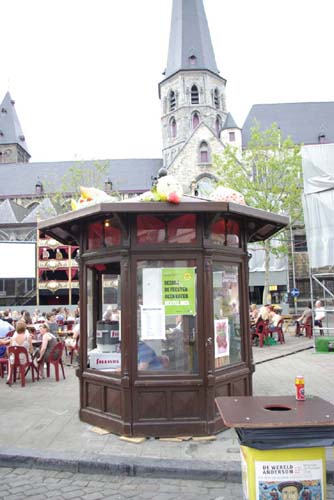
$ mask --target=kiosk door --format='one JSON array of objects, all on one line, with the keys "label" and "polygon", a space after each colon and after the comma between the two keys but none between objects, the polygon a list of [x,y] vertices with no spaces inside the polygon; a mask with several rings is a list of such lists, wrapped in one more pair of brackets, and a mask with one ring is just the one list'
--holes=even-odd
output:
[{"label": "kiosk door", "polygon": [[137,355],[132,366],[134,375],[132,388],[133,428],[134,435],[154,435],[158,436],[184,434],[191,432],[191,428],[201,426],[205,419],[205,392],[203,376],[200,375],[198,349],[198,303],[197,299],[198,279],[197,271],[198,267],[196,259],[173,260],[137,260],[136,292],[137,314],[134,336],[134,348]]}]

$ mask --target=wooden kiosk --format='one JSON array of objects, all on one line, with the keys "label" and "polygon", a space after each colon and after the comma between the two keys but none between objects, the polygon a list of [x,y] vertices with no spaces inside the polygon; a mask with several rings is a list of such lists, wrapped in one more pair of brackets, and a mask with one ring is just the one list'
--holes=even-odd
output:
[{"label": "wooden kiosk", "polygon": [[41,222],[39,228],[63,244],[80,245],[80,367],[77,372],[80,382],[80,418],[84,421],[107,429],[115,433],[133,436],[207,435],[220,431],[224,426],[215,404],[215,398],[221,396],[246,396],[252,394],[252,374],[254,370],[249,334],[248,263],[247,243],[265,240],[287,224],[286,217],[231,203],[208,201],[184,196],[179,206],[164,202],[145,202],[133,201],[100,203]]}]

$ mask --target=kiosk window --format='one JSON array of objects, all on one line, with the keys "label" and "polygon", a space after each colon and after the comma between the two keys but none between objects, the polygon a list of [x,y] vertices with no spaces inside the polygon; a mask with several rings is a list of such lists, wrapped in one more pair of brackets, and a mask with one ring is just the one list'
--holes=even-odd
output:
[{"label": "kiosk window", "polygon": [[88,235],[88,250],[98,249],[104,247],[119,246],[121,243],[121,230],[118,226],[117,222],[111,219],[105,219],[104,221],[100,221],[93,223],[89,224]]},{"label": "kiosk window", "polygon": [[[93,265],[91,270],[88,266],[87,275],[88,279],[87,286],[87,331],[88,339],[87,350],[88,358],[87,363],[90,368],[108,373],[118,374],[121,370],[121,286],[120,265],[117,261],[116,263],[101,264]],[[95,311],[97,311],[96,317],[93,316]]]},{"label": "kiosk window", "polygon": [[176,261],[140,261],[137,265],[137,331],[138,345],[137,354],[138,372],[159,372],[166,371],[176,373],[198,373],[197,336],[197,274],[196,261],[192,260]]},{"label": "kiosk window", "polygon": [[239,362],[241,358],[240,323],[239,300],[239,269],[237,265],[229,265],[219,262],[215,262],[213,268],[213,277],[214,323],[215,369],[220,368],[233,363]]},{"label": "kiosk window", "polygon": [[137,243],[142,244],[155,244],[165,242],[175,244],[188,244],[196,241],[196,226],[197,220],[196,215],[192,214],[183,214],[185,215],[162,217],[147,215],[139,215],[137,218]]},{"label": "kiosk window", "polygon": [[239,223],[232,220],[227,220],[222,218],[217,221],[211,226],[210,237],[213,243],[234,247],[240,247],[240,232]]}]

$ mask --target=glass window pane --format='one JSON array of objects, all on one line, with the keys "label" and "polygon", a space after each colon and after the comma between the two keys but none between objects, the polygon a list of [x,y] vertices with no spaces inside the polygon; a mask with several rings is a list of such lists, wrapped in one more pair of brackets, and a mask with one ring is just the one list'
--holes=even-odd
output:
[{"label": "glass window pane", "polygon": [[94,298],[93,289],[93,270],[88,268],[87,269],[87,282],[86,286],[87,294],[87,352],[91,351],[95,346],[94,332],[93,321],[93,296]]},{"label": "glass window pane", "polygon": [[231,220],[226,220],[222,218],[211,226],[210,238],[213,242],[217,244],[238,247],[240,246],[240,231],[239,222]]},{"label": "glass window pane", "polygon": [[[121,368],[121,286],[120,263],[116,262],[107,264],[95,265],[88,269],[88,277],[93,276],[88,279],[87,288],[87,292],[90,297],[87,303],[88,312],[87,310],[88,334],[89,340],[87,348],[88,356],[88,366],[93,369],[99,370],[105,373],[120,374]],[[93,310],[98,312],[95,325],[93,319]],[[94,281],[99,289],[94,292],[93,287]]]},{"label": "glass window pane", "polygon": [[231,220],[227,221],[227,246],[230,246],[239,247],[240,243],[240,237],[239,239],[240,232],[239,223],[235,221]]},{"label": "glass window pane", "polygon": [[226,226],[224,218],[219,220],[211,226],[210,238],[213,242],[217,244],[224,245],[226,240],[225,234],[226,232]]},{"label": "glass window pane", "polygon": [[168,243],[190,243],[196,241],[196,215],[191,214],[187,214],[177,217],[173,218],[167,225],[168,237]]},{"label": "glass window pane", "polygon": [[198,373],[197,336],[197,275],[196,261],[192,260],[179,261],[140,261],[137,265],[137,325],[138,347],[137,356],[139,372],[146,371],[166,371],[174,373]]},{"label": "glass window pane", "polygon": [[97,222],[89,225],[88,234],[88,250],[100,248],[103,246],[103,227],[102,222]]},{"label": "glass window pane", "polygon": [[105,221],[104,226],[104,230],[105,244],[107,247],[114,246],[119,246],[121,243],[121,231],[119,227],[117,227],[113,224],[108,221]]},{"label": "glass window pane", "polygon": [[157,217],[148,215],[139,215],[137,218],[137,243],[142,244],[146,244],[159,243],[165,241],[165,225],[164,221]]},{"label": "glass window pane", "polygon": [[239,286],[238,275],[239,269],[237,265],[227,265],[216,261],[213,266],[213,286],[214,308],[215,368],[220,368],[233,363],[239,362],[241,358],[240,323],[239,302]]}]

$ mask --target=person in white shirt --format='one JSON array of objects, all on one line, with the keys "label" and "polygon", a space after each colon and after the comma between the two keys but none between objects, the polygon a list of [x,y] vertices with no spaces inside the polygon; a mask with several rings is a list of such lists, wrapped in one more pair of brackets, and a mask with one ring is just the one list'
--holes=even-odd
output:
[{"label": "person in white shirt", "polygon": [[322,304],[321,300],[317,300],[315,304],[315,320],[314,324],[319,327],[320,335],[324,336],[324,332],[322,328],[322,321],[325,319],[326,315],[325,309]]}]

